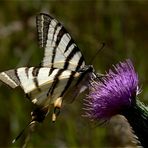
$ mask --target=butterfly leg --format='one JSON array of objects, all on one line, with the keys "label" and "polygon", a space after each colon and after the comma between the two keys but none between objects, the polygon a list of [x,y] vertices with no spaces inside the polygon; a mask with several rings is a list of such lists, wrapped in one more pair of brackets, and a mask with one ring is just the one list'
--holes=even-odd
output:
[{"label": "butterfly leg", "polygon": [[52,116],[52,121],[55,122],[57,117],[60,113],[60,111],[62,103],[62,97],[60,97],[56,99],[54,103],[54,110]]}]

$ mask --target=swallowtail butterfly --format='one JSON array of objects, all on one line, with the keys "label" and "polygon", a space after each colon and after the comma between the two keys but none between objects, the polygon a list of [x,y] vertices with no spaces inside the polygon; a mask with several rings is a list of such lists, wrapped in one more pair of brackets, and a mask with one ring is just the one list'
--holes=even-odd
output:
[{"label": "swallowtail butterfly", "polygon": [[69,96],[73,99],[87,87],[88,80],[92,77],[96,77],[93,68],[89,65],[85,65],[84,57],[75,43],[69,34],[61,24],[57,20],[46,14],[40,13],[36,18],[37,31],[38,35],[39,46],[44,49],[44,56],[40,67],[23,67],[6,71],[0,73],[0,80],[5,83],[10,87],[15,88],[20,86],[23,90],[28,98],[36,107],[31,114],[32,118],[31,122],[35,121],[42,122],[47,115],[52,103],[54,107],[52,118],[52,121],[55,121],[58,114],[59,114],[63,99]]}]

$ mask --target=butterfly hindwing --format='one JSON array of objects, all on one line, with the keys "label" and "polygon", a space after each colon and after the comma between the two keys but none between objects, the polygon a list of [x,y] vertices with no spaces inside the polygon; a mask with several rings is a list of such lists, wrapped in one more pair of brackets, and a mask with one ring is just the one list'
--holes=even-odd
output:
[{"label": "butterfly hindwing", "polygon": [[42,13],[39,15],[38,15],[36,19],[38,36],[39,44],[41,48],[44,48],[44,57],[42,62],[42,66],[45,67],[53,67],[58,68],[69,69],[75,71],[77,71],[83,67],[84,67],[85,64],[83,56],[80,51],[76,44],[75,44],[73,40],[69,34],[65,29],[57,20],[46,14]]}]

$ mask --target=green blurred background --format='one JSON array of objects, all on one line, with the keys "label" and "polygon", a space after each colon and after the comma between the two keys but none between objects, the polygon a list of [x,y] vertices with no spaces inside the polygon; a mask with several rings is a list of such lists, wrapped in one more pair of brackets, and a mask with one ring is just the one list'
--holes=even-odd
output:
[{"label": "green blurred background", "polygon": [[[41,61],[44,51],[38,48],[35,21],[36,15],[41,12],[46,12],[58,19],[66,28],[70,33],[81,50],[87,63],[100,47],[102,42],[106,42],[106,45],[102,51],[98,54],[93,64],[97,72],[103,73],[108,70],[111,65],[129,58],[132,60],[139,75],[142,92],[139,97],[146,103],[148,103],[148,23],[148,2],[141,0],[133,0],[129,1],[119,0],[83,0],[79,1],[73,0],[63,0],[43,1],[39,0],[17,1],[1,1],[0,2],[0,71],[2,71],[18,67],[26,66],[37,66]],[[99,127],[93,127],[89,121],[81,117],[83,113],[82,106],[84,95],[82,95],[71,104],[65,105],[56,123],[54,125],[51,121],[51,114],[47,117],[43,123],[39,125],[33,134],[28,144],[28,147],[51,147],[55,148],[76,147],[86,148],[111,147],[111,146],[107,137],[107,130],[105,126]],[[0,147],[19,147],[23,144],[24,136],[15,144],[11,144],[11,142],[30,119],[30,114],[32,107],[31,103],[26,99],[21,89],[13,90],[1,84],[0,89]]]}]

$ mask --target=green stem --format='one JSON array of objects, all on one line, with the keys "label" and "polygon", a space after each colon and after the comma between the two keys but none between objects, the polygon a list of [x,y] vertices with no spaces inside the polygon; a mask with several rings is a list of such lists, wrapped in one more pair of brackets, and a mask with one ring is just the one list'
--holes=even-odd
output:
[{"label": "green stem", "polygon": [[145,148],[147,148],[148,146],[148,107],[147,107],[141,102],[137,99],[137,100],[136,104],[125,111],[124,111],[123,115],[125,116],[135,132],[135,133],[138,137],[140,141],[142,146]]}]

